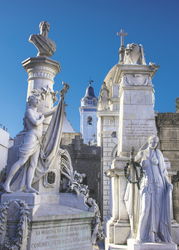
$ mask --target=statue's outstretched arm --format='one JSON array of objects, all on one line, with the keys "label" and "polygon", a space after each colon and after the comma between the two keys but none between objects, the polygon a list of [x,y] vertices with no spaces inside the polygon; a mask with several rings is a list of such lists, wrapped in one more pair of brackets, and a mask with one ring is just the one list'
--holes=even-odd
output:
[{"label": "statue's outstretched arm", "polygon": [[[63,88],[60,92],[60,98],[63,99],[65,98],[65,94],[66,94],[69,88],[69,85],[67,83],[63,82],[61,83],[65,86]],[[54,114],[57,107],[58,106],[55,106],[52,111],[51,111],[44,113],[43,112],[44,117],[46,117],[50,116]]]},{"label": "statue's outstretched arm", "polygon": [[54,110],[52,110],[48,112],[43,113],[44,117],[48,117],[54,114],[57,107],[56,105],[53,109]]}]

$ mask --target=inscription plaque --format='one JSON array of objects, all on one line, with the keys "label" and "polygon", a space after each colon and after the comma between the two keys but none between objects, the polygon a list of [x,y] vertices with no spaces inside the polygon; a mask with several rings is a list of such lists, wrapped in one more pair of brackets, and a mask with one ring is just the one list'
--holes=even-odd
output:
[{"label": "inscription plaque", "polygon": [[124,138],[128,140],[135,140],[141,138],[148,139],[149,136],[153,135],[155,131],[153,126],[149,123],[145,122],[132,122],[132,123],[125,126],[124,133]]},{"label": "inscription plaque", "polygon": [[65,226],[61,227],[61,226],[57,227],[40,229],[36,229],[32,230],[32,235],[30,249],[39,249],[43,250],[50,249],[64,249],[68,246],[77,246],[83,244],[88,243],[91,241],[90,232],[90,226],[88,225],[78,225],[74,226]]}]

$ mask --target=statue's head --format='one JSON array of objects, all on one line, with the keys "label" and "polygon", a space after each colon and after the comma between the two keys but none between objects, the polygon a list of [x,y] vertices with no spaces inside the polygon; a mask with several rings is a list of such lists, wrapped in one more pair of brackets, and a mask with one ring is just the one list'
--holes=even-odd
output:
[{"label": "statue's head", "polygon": [[36,91],[32,93],[33,94],[29,96],[28,99],[29,106],[33,106],[38,107],[39,103],[40,104],[42,97],[40,92]]},{"label": "statue's head", "polygon": [[46,21],[42,21],[39,25],[40,33],[41,35],[46,36],[47,36],[50,28],[50,24]]},{"label": "statue's head", "polygon": [[158,146],[159,140],[159,138],[155,135],[153,135],[149,137],[148,140],[148,144],[150,148],[154,149]]}]

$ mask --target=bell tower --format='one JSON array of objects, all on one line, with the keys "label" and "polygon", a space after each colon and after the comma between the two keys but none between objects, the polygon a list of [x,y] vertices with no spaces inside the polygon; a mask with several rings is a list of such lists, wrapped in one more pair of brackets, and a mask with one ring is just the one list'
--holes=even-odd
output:
[{"label": "bell tower", "polygon": [[79,108],[80,114],[80,131],[85,144],[92,143],[94,135],[95,134],[96,136],[97,132],[97,103],[98,99],[95,96],[93,87],[91,86],[92,80],[90,80],[89,85],[86,89],[86,91],[85,95],[81,100],[81,107]]}]

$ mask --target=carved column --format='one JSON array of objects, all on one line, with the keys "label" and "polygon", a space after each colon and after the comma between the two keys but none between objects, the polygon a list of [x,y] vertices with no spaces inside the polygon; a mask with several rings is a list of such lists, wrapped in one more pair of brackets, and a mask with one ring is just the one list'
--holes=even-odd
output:
[{"label": "carved column", "polygon": [[[28,82],[27,101],[30,94],[31,96],[31,91],[36,89],[39,90],[43,90],[46,94],[45,99],[41,101],[41,102],[38,108],[38,111],[43,113],[52,110],[54,101],[55,101],[55,94],[53,89],[54,79],[54,78],[58,72],[59,73],[61,69],[59,62],[56,61],[46,57],[31,57],[22,62],[22,64],[28,75]],[[50,122],[51,118],[52,117],[49,117],[44,120],[44,131],[46,130]]]}]

